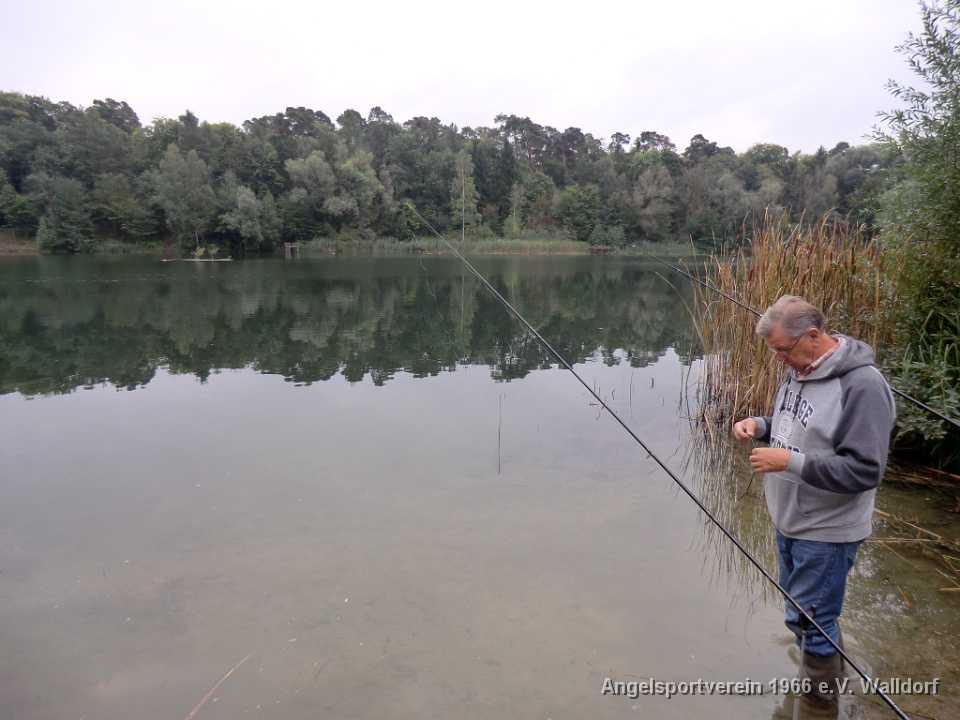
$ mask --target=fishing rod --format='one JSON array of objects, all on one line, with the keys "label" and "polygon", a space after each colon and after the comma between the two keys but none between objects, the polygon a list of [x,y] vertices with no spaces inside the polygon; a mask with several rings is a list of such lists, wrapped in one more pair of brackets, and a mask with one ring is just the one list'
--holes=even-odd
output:
[{"label": "fishing rod", "polygon": [[[656,261],[698,283],[710,290],[719,294],[744,309],[752,313],[757,317],[761,317],[762,313],[737,299],[729,295],[713,285],[693,275],[688,272],[657,257],[650,256]],[[891,385],[891,390],[896,394],[930,413],[960,429],[960,420],[950,417]]]},{"label": "fishing rod", "polygon": [[805,626],[817,630],[839,654],[895,713],[901,720],[911,720],[886,693],[851,658],[838,643],[834,641],[814,619],[742,544],[732,532],[725,527],[690,488],[672,471],[583,378],[563,356],[526,319],[487,279],[469,260],[421,215],[411,202],[410,207],[426,228],[442,242],[470,271],[517,319],[559,363],[573,375],[576,379],[610,415],[657,464],[749,561],[781,594],[797,611]]}]

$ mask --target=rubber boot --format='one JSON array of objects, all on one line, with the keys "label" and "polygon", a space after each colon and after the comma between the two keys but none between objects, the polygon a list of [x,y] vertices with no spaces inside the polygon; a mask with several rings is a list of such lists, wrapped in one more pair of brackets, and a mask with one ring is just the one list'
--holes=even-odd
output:
[{"label": "rubber boot", "polygon": [[815,655],[804,652],[801,670],[801,678],[808,678],[811,682],[811,689],[803,694],[803,698],[807,707],[819,714],[835,717],[838,711],[839,704],[838,697],[838,683],[844,676],[844,665],[842,657],[838,654],[826,656]]},{"label": "rubber boot", "polygon": [[[793,644],[787,650],[788,657],[798,666],[802,666],[802,656],[803,652],[797,645]],[[846,651],[842,631],[838,626],[838,645],[842,650]],[[846,664],[840,656],[841,668],[843,670]]]}]

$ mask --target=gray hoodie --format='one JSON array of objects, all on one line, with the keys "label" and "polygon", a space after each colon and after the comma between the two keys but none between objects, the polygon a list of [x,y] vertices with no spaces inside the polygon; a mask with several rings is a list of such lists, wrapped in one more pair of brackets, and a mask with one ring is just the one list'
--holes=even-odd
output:
[{"label": "gray hoodie", "polygon": [[853,338],[837,334],[841,344],[820,366],[804,378],[798,378],[791,368],[776,394],[773,416],[757,418],[757,439],[792,451],[786,471],[765,474],[764,488],[767,505],[774,525],[783,534],[791,538],[832,542],[848,542],[862,540],[870,535],[876,490],[884,473],[896,411],[895,401],[888,384],[874,364],[874,353],[869,345]]}]

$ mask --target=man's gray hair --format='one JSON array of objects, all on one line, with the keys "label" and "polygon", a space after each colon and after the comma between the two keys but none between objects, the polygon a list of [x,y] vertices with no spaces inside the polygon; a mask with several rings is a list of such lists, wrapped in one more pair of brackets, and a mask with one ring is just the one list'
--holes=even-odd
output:
[{"label": "man's gray hair", "polygon": [[812,327],[823,331],[825,327],[825,317],[819,309],[798,296],[784,295],[771,305],[759,319],[756,325],[756,334],[765,337],[769,336],[774,325],[780,325],[790,337],[797,338]]}]

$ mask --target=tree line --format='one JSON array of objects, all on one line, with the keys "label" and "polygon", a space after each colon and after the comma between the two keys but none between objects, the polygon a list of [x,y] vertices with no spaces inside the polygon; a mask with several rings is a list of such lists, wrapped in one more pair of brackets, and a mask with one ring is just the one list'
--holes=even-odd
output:
[{"label": "tree line", "polygon": [[188,247],[211,243],[237,251],[271,251],[281,240],[298,241],[320,237],[412,239],[425,231],[413,207],[441,231],[465,225],[468,237],[564,237],[610,246],[684,238],[719,241],[734,238],[750,211],[780,210],[795,219],[817,217],[829,210],[872,226],[875,199],[904,160],[895,144],[838,145],[808,155],[766,142],[739,153],[697,134],[681,152],[668,136],[647,130],[634,137],[618,131],[604,140],[573,126],[561,131],[516,115],[497,115],[493,127],[463,127],[420,116],[400,123],[378,106],[364,115],[350,108],[333,120],[322,111],[299,107],[233,124],[201,121],[189,110],[175,119],[159,118],[144,126],[128,103],[108,98],[84,107],[8,91],[0,94],[0,225],[36,237],[45,252],[75,252],[95,249],[98,238],[113,238],[129,242],[173,238]]}]

